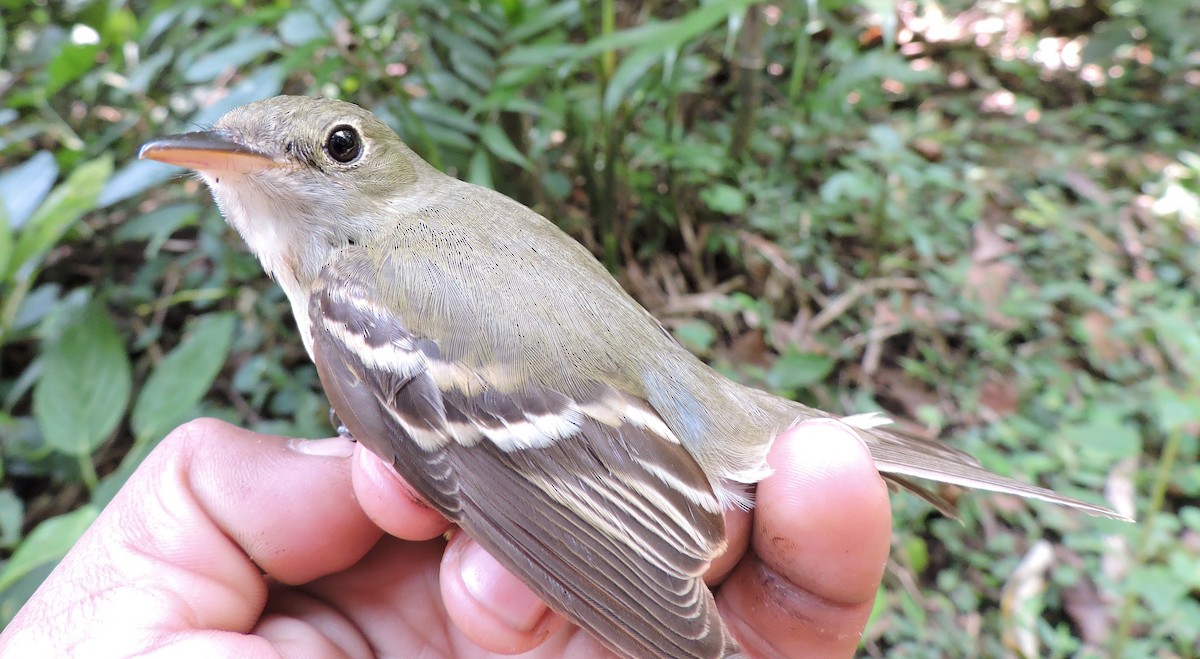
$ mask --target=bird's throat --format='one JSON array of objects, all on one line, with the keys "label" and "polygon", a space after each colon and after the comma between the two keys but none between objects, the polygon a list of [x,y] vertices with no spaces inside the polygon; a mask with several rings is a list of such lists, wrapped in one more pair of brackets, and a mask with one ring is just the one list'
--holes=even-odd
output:
[{"label": "bird's throat", "polygon": [[203,174],[227,223],[234,228],[258,260],[266,273],[280,285],[288,299],[307,352],[312,357],[312,343],[308,307],[308,296],[314,280],[328,256],[328,249],[308,231],[302,218],[303,209],[290,207],[279,195],[268,195],[260,192],[255,185],[240,177],[215,177]]}]

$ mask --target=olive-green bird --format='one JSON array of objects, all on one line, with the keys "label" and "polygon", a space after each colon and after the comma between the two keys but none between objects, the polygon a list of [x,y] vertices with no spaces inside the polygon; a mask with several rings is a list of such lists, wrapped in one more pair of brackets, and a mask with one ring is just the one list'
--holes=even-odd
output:
[{"label": "olive-green bird", "polygon": [[[587,250],[539,214],[500,193],[451,178],[426,163],[370,112],[346,102],[284,95],[229,111],[211,130],[155,139],[144,145],[139,156],[194,169],[208,184],[223,214],[285,292],[333,409],[352,436],[387,461],[440,512],[456,523],[559,612],[627,657],[728,657],[739,653],[700,575],[727,546],[722,509],[750,506],[752,486],[771,472],[764,459],[776,435],[797,421],[830,414],[730,381],[693,356],[618,284]],[[908,479],[915,477],[1039,499],[1119,518],[1110,510],[988,472],[960,451],[880,426],[888,420],[862,414],[842,419],[864,438],[884,476],[944,507],[948,504]]]}]

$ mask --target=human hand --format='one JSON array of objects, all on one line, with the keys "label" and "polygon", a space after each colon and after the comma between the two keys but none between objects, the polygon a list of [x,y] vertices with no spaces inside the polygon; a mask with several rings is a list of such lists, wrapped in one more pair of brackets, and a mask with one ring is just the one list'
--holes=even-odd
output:
[{"label": "human hand", "polygon": [[[309,442],[256,434],[210,419],[181,426],[156,449],[0,637],[0,656],[117,656],[165,653],[204,656],[410,656],[423,652],[444,656],[473,657],[528,651],[530,657],[595,656],[603,651],[592,638],[551,612],[524,586],[461,532],[442,539],[449,526],[382,462],[361,447],[341,438]],[[780,437],[769,458],[777,473],[759,485],[756,512],[729,514],[730,553],[711,570],[723,616],[750,656],[846,656],[852,654],[871,608],[887,554],[891,522],[885,488],[863,444],[834,423],[808,422]]]}]

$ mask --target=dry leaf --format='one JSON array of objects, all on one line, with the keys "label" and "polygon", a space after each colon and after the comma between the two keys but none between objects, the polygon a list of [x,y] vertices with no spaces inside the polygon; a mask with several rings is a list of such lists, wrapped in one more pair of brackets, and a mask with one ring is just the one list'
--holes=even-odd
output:
[{"label": "dry leaf", "polygon": [[989,222],[977,222],[972,229],[973,244],[971,256],[973,263],[992,261],[1015,251],[1015,246],[997,233],[994,227]]},{"label": "dry leaf", "polygon": [[1110,613],[1113,603],[1104,597],[1092,580],[1085,577],[1062,590],[1065,610],[1079,632],[1080,638],[1087,644],[1103,648],[1110,636],[1113,625]]},{"label": "dry leaf", "polygon": [[1038,600],[1046,588],[1046,575],[1054,560],[1053,546],[1048,541],[1040,540],[1031,546],[1003,588],[1001,599],[1001,613],[1004,624],[1002,636],[1005,646],[1020,656],[1029,657],[1041,656],[1036,626],[1042,607]]},{"label": "dry leaf", "polygon": [[1109,363],[1117,361],[1128,353],[1128,346],[1122,341],[1116,339],[1111,335],[1112,325],[1112,319],[1106,314],[1097,310],[1091,310],[1082,315],[1081,322],[1086,333],[1089,346],[1093,350],[1100,361]]},{"label": "dry leaf", "polygon": [[767,345],[764,332],[760,329],[751,329],[734,338],[729,345],[728,354],[731,361],[737,364],[752,364],[767,368],[771,362],[771,353]]},{"label": "dry leaf", "polygon": [[989,421],[996,421],[1010,416],[1017,411],[1019,402],[1019,391],[1013,378],[1005,378],[993,373],[987,376],[980,387],[979,402],[990,414]]},{"label": "dry leaf", "polygon": [[1000,312],[999,308],[1008,295],[1017,272],[1014,265],[1004,262],[993,262],[987,263],[973,262],[966,274],[964,294],[967,298],[979,302],[983,306],[985,319],[991,324],[999,328],[1009,330],[1016,329],[1020,323]]}]

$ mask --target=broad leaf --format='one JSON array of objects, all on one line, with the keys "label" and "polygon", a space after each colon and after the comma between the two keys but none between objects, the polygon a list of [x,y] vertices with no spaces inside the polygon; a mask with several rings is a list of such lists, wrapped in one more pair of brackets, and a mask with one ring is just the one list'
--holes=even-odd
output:
[{"label": "broad leaf", "polygon": [[0,174],[0,206],[6,214],[9,227],[14,230],[19,230],[31,216],[50,190],[58,176],[59,168],[53,155],[47,151],[39,151],[23,163],[12,167]]},{"label": "broad leaf", "polygon": [[829,357],[822,355],[789,350],[778,359],[772,367],[767,376],[767,381],[772,387],[782,389],[795,389],[823,381],[833,369],[833,362]]},{"label": "broad leaf", "polygon": [[225,362],[232,343],[237,316],[227,313],[205,315],[195,322],[188,336],[166,356],[150,374],[134,406],[130,423],[138,443],[155,439],[183,419],[184,415],[194,408],[209,390]]},{"label": "broad leaf", "polygon": [[34,390],[33,400],[34,414],[47,444],[64,453],[79,456],[91,453],[111,434],[122,417],[129,401],[131,385],[131,368],[123,343],[107,314],[96,305],[89,305],[68,322],[57,339],[42,347],[43,372]]},{"label": "broad leaf", "polygon": [[60,560],[69,550],[98,515],[98,509],[90,505],[86,505],[74,511],[45,520],[36,527],[17,548],[0,573],[0,591],[3,591],[25,575],[39,567]]},{"label": "broad leaf", "polygon": [[493,154],[503,160],[517,165],[528,170],[532,169],[532,165],[526,156],[519,151],[500,127],[493,123],[488,123],[481,128],[480,137],[485,147]]},{"label": "broad leaf", "polygon": [[33,215],[17,236],[8,270],[5,279],[11,279],[20,269],[23,277],[30,276],[38,261],[63,235],[78,218],[95,207],[95,202],[112,171],[112,160],[106,156],[82,164],[76,168],[65,181],[56,187]]}]

